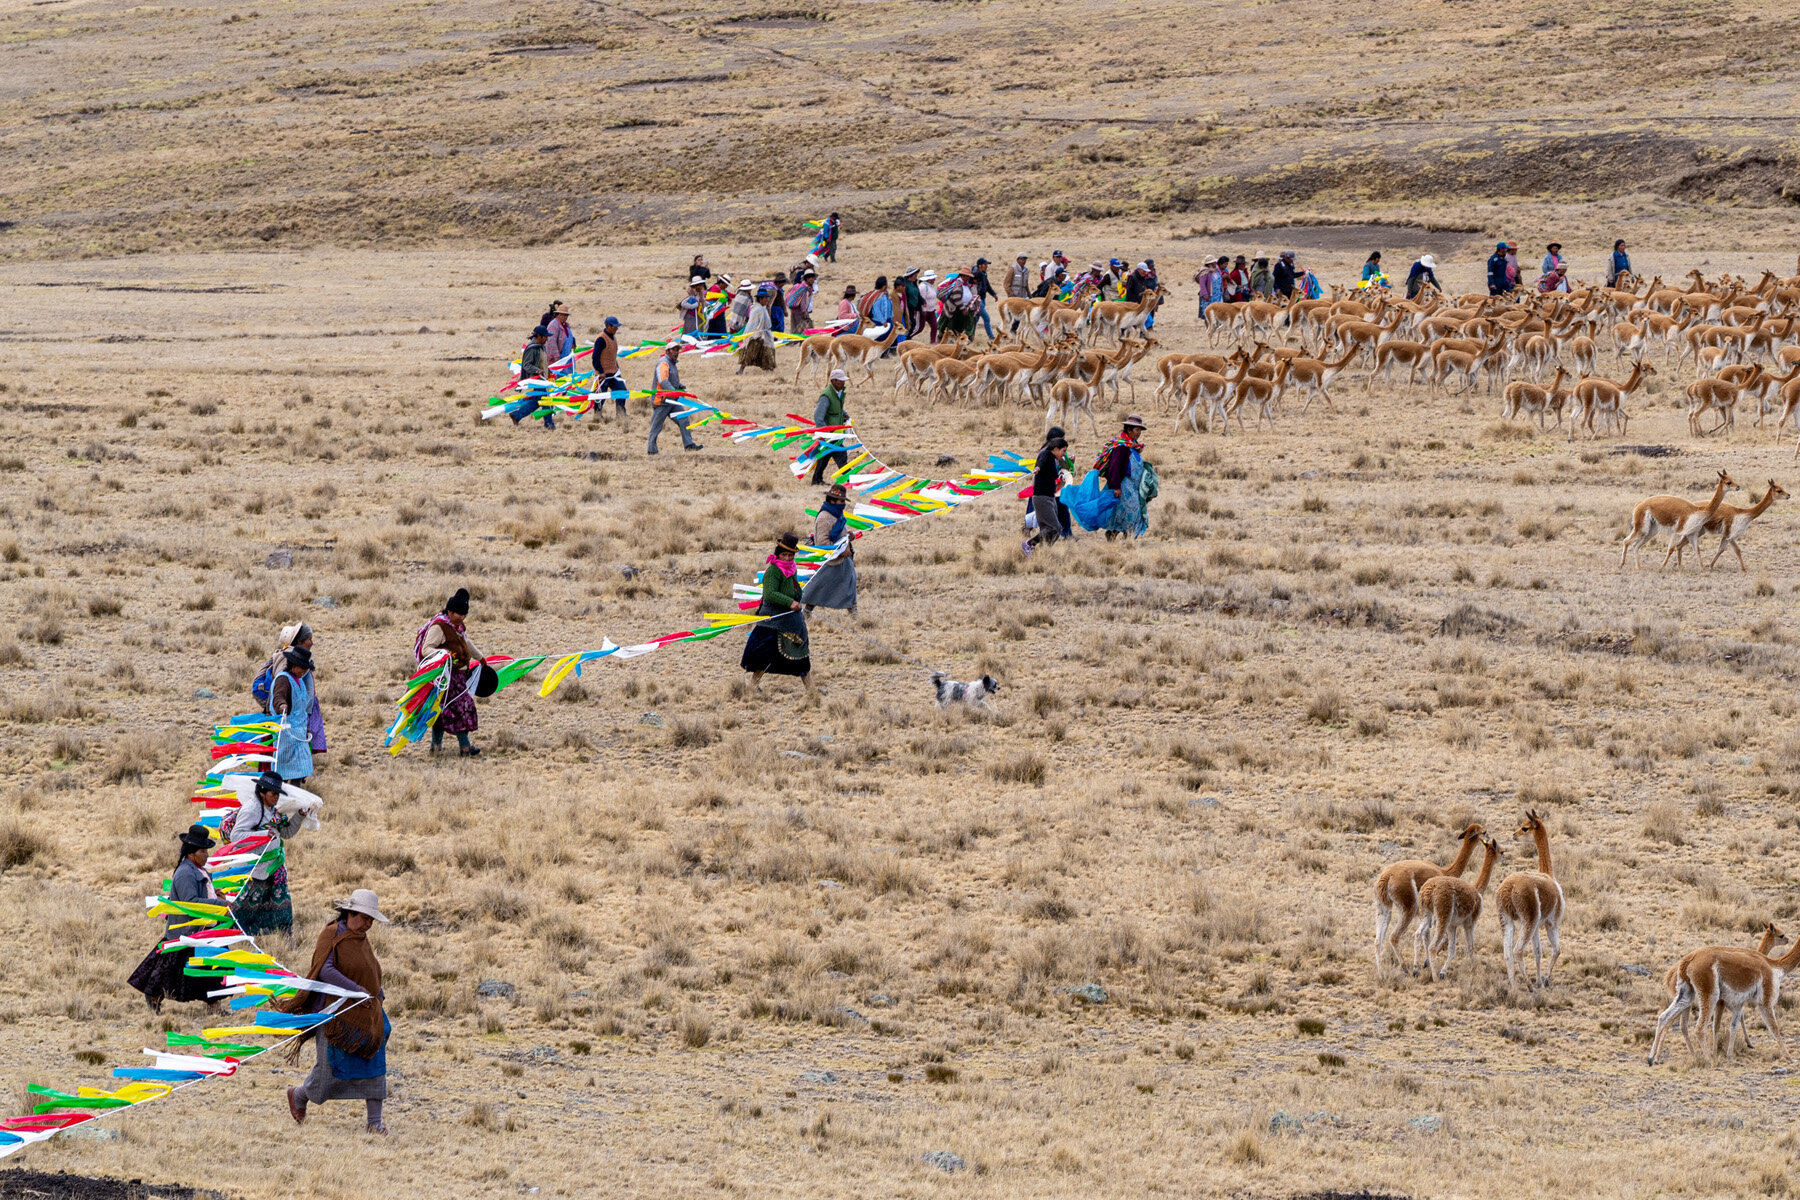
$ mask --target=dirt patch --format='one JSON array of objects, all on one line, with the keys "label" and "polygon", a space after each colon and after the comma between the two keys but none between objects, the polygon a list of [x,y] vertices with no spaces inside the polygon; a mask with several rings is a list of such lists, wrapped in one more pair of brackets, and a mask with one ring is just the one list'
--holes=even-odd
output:
[{"label": "dirt patch", "polygon": [[1731,202],[1757,204],[1800,203],[1800,159],[1763,153],[1752,153],[1729,162],[1707,167],[1681,175],[1667,188],[1667,194],[1676,198],[1704,202]]},{"label": "dirt patch", "polygon": [[13,1169],[0,1172],[0,1197],[30,1198],[34,1200],[225,1200],[225,1193],[171,1184],[148,1184],[141,1181]]}]

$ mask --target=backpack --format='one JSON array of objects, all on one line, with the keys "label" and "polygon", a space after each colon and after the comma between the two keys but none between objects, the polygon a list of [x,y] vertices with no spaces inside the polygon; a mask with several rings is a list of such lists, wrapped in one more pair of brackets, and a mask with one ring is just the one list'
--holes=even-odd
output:
[{"label": "backpack", "polygon": [[272,692],[272,685],[275,673],[274,663],[272,662],[265,666],[259,674],[254,678],[250,689],[253,697],[259,704],[263,712],[267,712]]}]

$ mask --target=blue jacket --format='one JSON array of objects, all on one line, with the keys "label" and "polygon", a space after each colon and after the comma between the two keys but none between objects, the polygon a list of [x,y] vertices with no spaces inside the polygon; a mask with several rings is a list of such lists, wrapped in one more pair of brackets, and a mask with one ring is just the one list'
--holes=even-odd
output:
[{"label": "blue jacket", "polygon": [[1504,252],[1495,251],[1487,260],[1487,275],[1490,294],[1502,294],[1510,290],[1507,275],[1507,262]]},{"label": "blue jacket", "polygon": [[883,325],[887,324],[892,320],[893,310],[891,299],[886,293],[878,295],[871,305],[869,311],[869,318],[873,323]]}]

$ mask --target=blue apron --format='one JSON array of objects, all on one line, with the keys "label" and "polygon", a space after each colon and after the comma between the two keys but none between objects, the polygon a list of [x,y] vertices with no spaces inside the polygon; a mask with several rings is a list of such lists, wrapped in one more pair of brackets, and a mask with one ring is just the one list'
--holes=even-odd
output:
[{"label": "blue apron", "polygon": [[301,780],[313,774],[312,755],[308,725],[313,696],[313,676],[300,679],[287,672],[290,685],[290,709],[285,717],[277,716],[278,728],[274,769],[285,781]]}]

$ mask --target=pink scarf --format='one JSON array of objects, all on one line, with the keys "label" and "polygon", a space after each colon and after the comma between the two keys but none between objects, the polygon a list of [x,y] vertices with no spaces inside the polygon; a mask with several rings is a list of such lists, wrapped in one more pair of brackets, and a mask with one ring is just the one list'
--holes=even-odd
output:
[{"label": "pink scarf", "polygon": [[765,561],[774,566],[785,576],[791,579],[796,576],[797,567],[795,562],[781,559],[772,553]]}]

